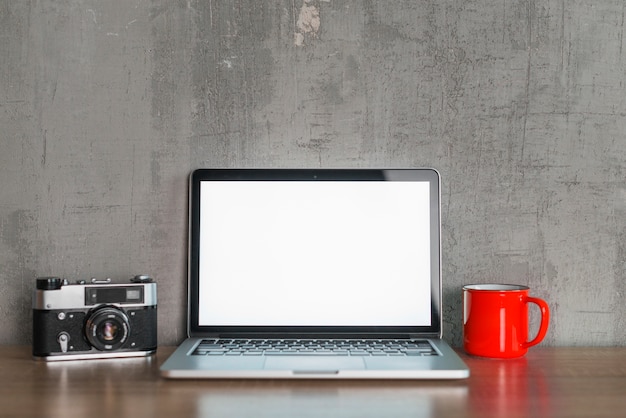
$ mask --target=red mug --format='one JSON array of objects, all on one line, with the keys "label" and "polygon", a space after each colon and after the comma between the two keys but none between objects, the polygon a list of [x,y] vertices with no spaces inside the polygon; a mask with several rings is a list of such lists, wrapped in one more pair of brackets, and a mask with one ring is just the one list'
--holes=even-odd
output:
[{"label": "red mug", "polygon": [[[549,309],[547,303],[541,299],[528,296],[529,288],[521,285],[489,284],[475,284],[463,286],[463,333],[464,349],[468,354],[482,357],[503,358],[514,358],[524,356],[529,348],[541,342],[546,334],[549,322]],[[541,309],[541,321],[536,337],[528,342],[528,303],[534,303]]]}]

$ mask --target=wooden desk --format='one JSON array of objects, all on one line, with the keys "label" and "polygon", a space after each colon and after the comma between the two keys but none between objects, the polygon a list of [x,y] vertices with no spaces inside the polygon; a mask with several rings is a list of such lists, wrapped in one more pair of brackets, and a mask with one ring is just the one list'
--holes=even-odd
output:
[{"label": "wooden desk", "polygon": [[486,360],[462,356],[472,370],[468,380],[448,381],[288,381],[268,380],[176,381],[159,378],[158,367],[172,351],[173,347],[160,347],[157,356],[147,359],[124,359],[50,363],[34,362],[30,355],[30,347],[0,346],[0,417],[134,417],[164,417],[173,418],[196,417],[293,417],[297,418],[318,417],[456,417],[611,417],[626,416],[626,348],[535,348],[524,358],[516,360]]}]

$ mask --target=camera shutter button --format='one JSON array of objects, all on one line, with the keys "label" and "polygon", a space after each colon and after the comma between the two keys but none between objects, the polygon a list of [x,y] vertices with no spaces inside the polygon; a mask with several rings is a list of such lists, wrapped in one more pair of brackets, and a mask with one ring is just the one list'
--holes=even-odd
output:
[{"label": "camera shutter button", "polygon": [[57,339],[58,342],[60,346],[61,352],[65,353],[66,351],[67,353],[68,349],[70,338],[69,334],[66,332],[62,332],[58,334]]},{"label": "camera shutter button", "polygon": [[140,274],[142,275],[137,275],[130,279],[132,280],[129,280],[133,283],[149,283],[153,282],[153,278],[151,276],[144,274]]}]

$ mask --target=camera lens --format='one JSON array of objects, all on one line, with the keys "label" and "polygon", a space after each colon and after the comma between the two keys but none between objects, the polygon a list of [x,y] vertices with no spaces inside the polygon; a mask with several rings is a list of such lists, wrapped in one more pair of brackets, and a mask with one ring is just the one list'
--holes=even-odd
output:
[{"label": "camera lens", "polygon": [[117,335],[119,330],[118,325],[110,321],[108,321],[103,324],[102,329],[102,336],[104,340],[110,342],[110,341],[114,341]]},{"label": "camera lens", "polygon": [[116,307],[106,306],[94,310],[88,317],[85,323],[85,335],[90,344],[95,348],[102,351],[109,351],[116,350],[122,347],[126,341],[129,334],[130,328],[128,318],[124,312]]}]

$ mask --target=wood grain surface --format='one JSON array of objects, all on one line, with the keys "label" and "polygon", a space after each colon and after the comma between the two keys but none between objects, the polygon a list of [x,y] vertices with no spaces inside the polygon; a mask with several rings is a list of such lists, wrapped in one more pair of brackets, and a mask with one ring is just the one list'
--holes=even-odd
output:
[{"label": "wood grain surface", "polygon": [[525,358],[514,360],[492,360],[469,357],[461,353],[471,370],[471,377],[466,380],[442,381],[330,381],[224,380],[167,380],[159,377],[158,368],[175,347],[160,347],[155,357],[147,358],[48,363],[32,361],[29,346],[0,346],[0,409],[2,417],[177,417],[456,417],[622,417],[626,409],[626,348],[538,348],[530,351]]}]

